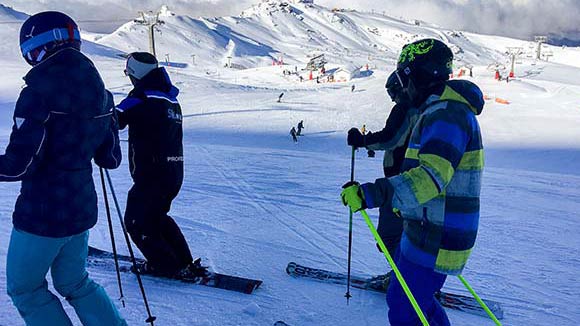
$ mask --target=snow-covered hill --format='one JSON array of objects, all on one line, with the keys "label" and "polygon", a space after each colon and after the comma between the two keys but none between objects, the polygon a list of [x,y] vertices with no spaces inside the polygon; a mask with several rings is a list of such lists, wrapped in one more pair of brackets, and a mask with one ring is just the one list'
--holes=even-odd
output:
[{"label": "snow-covered hill", "polygon": [[13,60],[20,56],[19,43],[19,36],[20,22],[23,22],[28,16],[9,7],[0,4],[0,21],[5,22],[2,26],[1,34],[4,41],[0,43],[0,59],[6,57]]},{"label": "snow-covered hill", "polygon": [[[523,47],[525,60],[535,54],[535,43],[502,37],[487,36],[442,29],[424,22],[408,22],[381,15],[335,8],[331,9],[299,1],[268,0],[259,3],[235,17],[193,18],[163,10],[160,19],[165,23],[157,27],[157,52],[161,58],[168,53],[172,61],[192,62],[192,54],[200,67],[224,66],[228,61],[228,56],[239,67],[252,68],[257,66],[271,64],[272,60],[281,58],[289,64],[303,64],[314,54],[325,54],[330,61],[341,64],[352,62],[361,65],[367,64],[378,65],[393,64],[401,47],[408,42],[427,37],[439,38],[449,44],[456,54],[456,66],[469,65],[488,65],[494,63],[508,65],[506,54],[507,47]],[[125,51],[148,50],[148,38],[147,27],[131,21],[109,36],[102,38],[99,42]],[[574,65],[578,50],[544,45],[546,51],[553,55],[550,60],[554,62]]]},{"label": "snow-covered hill", "polygon": [[[180,93],[184,116],[185,182],[171,212],[181,226],[194,254],[208,258],[214,270],[263,279],[265,285],[251,296],[148,278],[144,280],[152,311],[158,318],[156,325],[210,326],[269,325],[280,318],[295,326],[326,325],[387,325],[385,296],[354,290],[350,306],[345,306],[344,288],[292,279],[283,270],[290,260],[343,272],[346,268],[348,214],[337,198],[342,184],[349,178],[349,151],[345,143],[347,129],[365,124],[371,130],[380,130],[391,107],[383,84],[403,43],[423,37],[437,37],[451,44],[458,56],[457,68],[464,64],[474,65],[474,78],[489,99],[480,120],[486,147],[486,166],[482,196],[481,233],[465,274],[481,296],[501,302],[505,310],[504,326],[580,325],[576,301],[580,298],[579,261],[580,168],[580,62],[577,48],[551,48],[553,64],[524,57],[516,67],[518,78],[508,83],[495,81],[488,66],[498,62],[506,66],[505,47],[518,45],[531,52],[530,42],[441,29],[426,23],[407,22],[380,15],[327,9],[313,4],[269,0],[252,7],[238,17],[194,18],[164,11],[156,36],[158,57],[162,60],[167,52],[172,63],[189,63],[184,69],[172,64],[168,69]],[[85,34],[84,51],[92,57],[118,102],[131,89],[119,53],[148,49],[147,28],[130,21],[110,35]],[[0,80],[0,149],[8,143],[13,106],[28,68],[20,57],[17,44],[18,24],[7,24],[0,31],[0,62],[3,74]],[[282,69],[302,68],[313,54],[323,53],[332,65],[369,63],[372,72],[347,84],[304,82],[282,75]],[[356,273],[376,274],[387,272],[385,260],[375,249],[371,235],[356,214],[353,269]],[[11,224],[11,213],[20,185],[1,183],[0,194],[0,258],[5,259]],[[131,326],[142,324],[146,316],[134,276],[123,274],[127,307],[120,310]],[[382,175],[381,158],[370,159],[360,150],[356,162],[356,179],[368,182]],[[111,172],[122,207],[131,182],[126,159],[121,168]],[[23,326],[8,297],[0,294],[0,326]],[[99,224],[91,232],[91,244],[110,249],[104,208],[101,203]],[[119,296],[114,272],[90,268],[90,273],[114,297]],[[450,319],[454,326],[493,325],[490,320],[450,310]],[[291,141],[287,131],[302,119],[306,125],[305,134],[296,145]],[[27,15],[0,6],[1,20],[23,20]],[[459,282],[450,279],[446,289],[466,293]],[[0,293],[5,293],[4,263],[0,262]],[[117,242],[126,253],[119,227],[115,224]],[[289,66],[272,66],[272,60],[282,57]],[[223,68],[229,57],[238,69]],[[495,97],[510,101],[509,105],[494,102]],[[281,104],[275,102],[281,92],[286,93]],[[356,84],[356,91],[351,93],[350,84]]]}]

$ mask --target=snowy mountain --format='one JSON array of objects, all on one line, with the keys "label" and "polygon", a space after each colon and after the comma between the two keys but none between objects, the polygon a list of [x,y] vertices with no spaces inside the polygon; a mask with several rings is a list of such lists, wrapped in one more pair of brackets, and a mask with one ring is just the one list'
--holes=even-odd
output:
[{"label": "snowy mountain", "polygon": [[[191,62],[191,55],[195,54],[199,63],[206,65],[223,65],[229,55],[242,67],[252,67],[258,64],[268,64],[274,59],[282,58],[290,64],[306,61],[309,55],[324,54],[333,61],[343,63],[347,60],[356,60],[361,63],[374,62],[378,64],[393,63],[401,47],[408,42],[424,37],[436,37],[447,41],[452,44],[460,62],[467,61],[476,64],[499,59],[502,55],[493,51],[485,50],[470,41],[468,37],[451,31],[441,31],[428,26],[419,26],[385,16],[359,13],[355,11],[333,10],[308,3],[271,0],[259,3],[236,17],[201,18],[197,19],[170,13],[162,14],[160,18],[164,23],[157,29],[159,33],[157,47],[160,54],[168,53],[170,57],[187,62]],[[128,51],[148,50],[147,27],[132,22],[123,26],[111,35],[103,38],[98,42]]]},{"label": "snowy mountain", "polygon": [[[340,186],[349,178],[350,151],[346,146],[346,131],[353,126],[381,130],[392,105],[384,89],[384,81],[393,68],[400,48],[409,41],[425,37],[436,37],[450,44],[457,56],[456,67],[473,66],[474,78],[468,77],[482,88],[488,101],[480,118],[486,149],[486,167],[482,192],[481,231],[465,275],[482,297],[501,302],[505,311],[504,325],[580,325],[578,269],[580,194],[580,127],[580,48],[544,47],[544,53],[551,53],[550,62],[535,60],[533,42],[443,29],[429,23],[404,21],[383,15],[323,7],[307,1],[266,0],[233,17],[194,18],[164,9],[158,18],[164,22],[155,31],[158,58],[163,62],[168,53],[168,70],[180,93],[184,117],[185,182],[170,212],[182,228],[194,255],[203,256],[215,271],[262,279],[265,284],[251,296],[150,278],[143,279],[153,314],[158,317],[157,325],[211,326],[270,325],[281,319],[295,326],[326,325],[387,325],[385,296],[353,289],[350,305],[346,306],[343,287],[289,278],[283,270],[289,261],[345,272],[349,214],[339,201]],[[125,61],[119,54],[148,50],[148,28],[132,20],[108,35],[84,34],[83,50],[94,60],[118,103],[132,88],[123,73]],[[6,146],[12,125],[12,112],[27,68],[18,51],[18,24],[9,23],[0,28],[0,60],[4,71],[0,83],[0,149]],[[369,65],[369,71],[346,83],[319,83],[283,74],[284,70],[302,69],[314,55],[324,54],[330,68]],[[353,271],[369,275],[385,273],[388,269],[364,223],[356,213],[354,226]],[[19,185],[0,182],[0,258],[5,259],[11,227],[10,220]],[[122,274],[127,308],[118,307],[131,325],[142,324],[146,316],[134,276]],[[364,151],[357,152],[356,178],[364,183],[382,176],[381,158],[369,159]],[[111,173],[122,208],[131,182],[125,148],[123,165]],[[496,66],[504,75],[510,64],[504,51],[516,45],[525,52],[516,62],[516,78],[508,83],[493,80]],[[100,220],[91,233],[91,244],[104,249],[111,248],[103,203],[99,203]],[[115,298],[119,296],[114,271],[92,267],[88,272]],[[7,296],[0,294],[0,325],[21,326],[22,322]],[[453,326],[492,325],[491,320],[455,311],[448,311]],[[27,15],[0,5],[0,21],[22,21]],[[294,145],[287,132],[301,120],[305,120],[305,135]],[[445,287],[449,291],[467,294],[460,283],[451,277]],[[127,252],[118,223],[114,223],[117,243],[123,253]],[[5,293],[5,264],[0,264],[0,293]],[[281,103],[275,102],[281,92],[285,93]],[[273,61],[283,61],[286,65],[272,66]],[[75,313],[64,303],[71,316]]]},{"label": "snowy mountain", "polygon": [[0,43],[0,58],[7,57],[12,58],[17,58],[20,56],[19,45],[19,32],[20,22],[23,22],[28,16],[9,7],[0,4],[0,21],[5,22],[2,26],[2,35],[7,37],[2,39],[7,41]]},{"label": "snowy mountain", "polygon": [[[230,64],[237,68],[250,68],[272,64],[273,60],[282,60],[289,65],[303,65],[313,56],[324,54],[329,62],[338,65],[349,64],[379,66],[392,66],[402,46],[407,43],[421,38],[434,37],[443,40],[452,47],[456,56],[456,67],[469,66],[497,65],[504,73],[508,72],[510,63],[506,53],[508,47],[522,47],[522,60],[533,63],[537,46],[534,42],[442,29],[428,23],[416,21],[408,22],[382,15],[335,8],[331,9],[300,1],[266,0],[255,5],[236,17],[194,18],[167,11],[161,12],[160,20],[164,23],[156,27],[156,45],[158,56],[162,59],[168,55],[170,62],[195,63],[200,67],[210,70]],[[135,22],[129,22],[110,35],[100,38],[97,42],[127,52],[149,50],[148,27]],[[551,62],[580,66],[574,58],[580,54],[579,49],[544,45],[544,53],[549,54]]]}]

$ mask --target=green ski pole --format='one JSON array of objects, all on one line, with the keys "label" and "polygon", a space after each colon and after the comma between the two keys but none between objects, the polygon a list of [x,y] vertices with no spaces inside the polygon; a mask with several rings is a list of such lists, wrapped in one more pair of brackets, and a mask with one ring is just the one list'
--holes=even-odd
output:
[{"label": "green ski pole", "polygon": [[423,326],[430,326],[426,318],[420,308],[409,288],[403,277],[392,258],[368,215],[365,210],[361,210],[360,212],[367,224],[370,230],[395,274],[404,291],[411,303],[414,309],[422,323]]},{"label": "green ski pole", "polygon": [[502,325],[500,322],[493,313],[487,306],[483,300],[479,297],[467,281],[462,275],[458,275],[458,277],[464,285],[473,296],[480,305],[486,312],[490,318],[494,321],[497,326],[501,326]]}]

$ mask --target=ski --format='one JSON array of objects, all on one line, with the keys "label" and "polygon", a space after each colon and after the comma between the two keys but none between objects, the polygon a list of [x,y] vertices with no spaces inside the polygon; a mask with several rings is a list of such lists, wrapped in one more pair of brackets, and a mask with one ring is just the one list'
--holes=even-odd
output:
[{"label": "ski", "polygon": [[[330,283],[342,285],[346,285],[348,276],[344,273],[334,272],[300,265],[294,262],[290,262],[287,266],[286,271],[289,275],[298,278],[304,278],[311,279],[326,283]],[[480,316],[488,317],[484,310],[474,298],[464,295],[445,292],[436,293],[436,297],[443,307],[461,311]],[[389,279],[388,274],[373,277],[369,277],[358,275],[351,275],[351,286],[356,288],[378,292],[385,293],[388,285]],[[499,303],[491,300],[483,300],[498,319],[503,319],[503,309]]]},{"label": "ski", "polygon": [[282,321],[278,321],[274,323],[273,326],[290,326],[290,325]]},{"label": "ski", "polygon": [[[224,274],[209,271],[209,275],[183,279],[179,278],[168,278],[150,274],[140,274],[145,276],[169,279],[189,283],[202,285],[227,290],[249,294],[253,293],[253,291],[260,287],[262,281]],[[112,265],[113,253],[90,246],[87,259],[88,266],[101,266],[105,265],[114,269],[114,265]],[[132,272],[131,267],[132,262],[131,257],[124,255],[117,255],[120,264],[120,270],[123,272]],[[135,258],[137,264],[144,262],[144,259],[139,258]]]}]

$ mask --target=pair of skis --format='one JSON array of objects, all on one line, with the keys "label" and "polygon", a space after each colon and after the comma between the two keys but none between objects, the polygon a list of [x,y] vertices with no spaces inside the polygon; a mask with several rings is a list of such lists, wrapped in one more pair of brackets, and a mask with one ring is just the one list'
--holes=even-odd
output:
[{"label": "pair of skis", "polygon": [[[260,287],[263,281],[218,273],[211,272],[207,275],[192,279],[174,279],[178,281],[218,288],[226,290],[250,294]],[[292,262],[287,265],[286,273],[293,277],[340,285],[347,285],[347,274],[314,268]],[[436,298],[444,307],[480,316],[486,317],[488,316],[473,297],[442,291],[436,294]],[[351,275],[351,285],[355,288],[377,292],[385,293],[389,282],[388,274],[371,277],[356,275]],[[89,246],[88,266],[114,268],[113,253]],[[502,319],[504,314],[501,305],[497,302],[489,300],[484,300],[488,306],[498,319]],[[119,269],[123,272],[130,272],[131,257],[122,255],[117,255],[120,262],[122,262]],[[138,264],[144,261],[140,258],[136,258]],[[157,277],[159,276],[144,274],[146,276]],[[281,321],[276,325],[285,325]]]},{"label": "pair of skis", "polygon": [[[334,272],[321,269],[312,268],[292,262],[287,265],[286,271],[290,276],[315,280],[321,282],[342,285],[347,285],[347,275],[343,273]],[[434,295],[441,305],[447,308],[464,312],[488,318],[488,316],[475,299],[469,296],[441,291]],[[351,275],[351,285],[355,288],[377,292],[386,293],[389,281],[389,274],[368,277],[357,275]],[[497,302],[489,300],[483,300],[498,319],[502,319],[504,314],[501,305]]]},{"label": "pair of skis", "polygon": [[[197,284],[221,289],[249,294],[253,293],[253,291],[260,287],[262,281],[224,274],[209,271],[207,275],[191,278],[170,278],[181,282]],[[93,247],[89,247],[89,253],[87,259],[89,266],[107,266],[114,268],[111,264],[114,257],[112,253]],[[124,264],[120,266],[120,272],[131,272],[131,257],[123,255],[117,255],[118,260]],[[156,277],[160,277],[155,275],[140,272],[141,275]],[[144,260],[139,258],[135,258],[138,265],[144,262]]]}]

